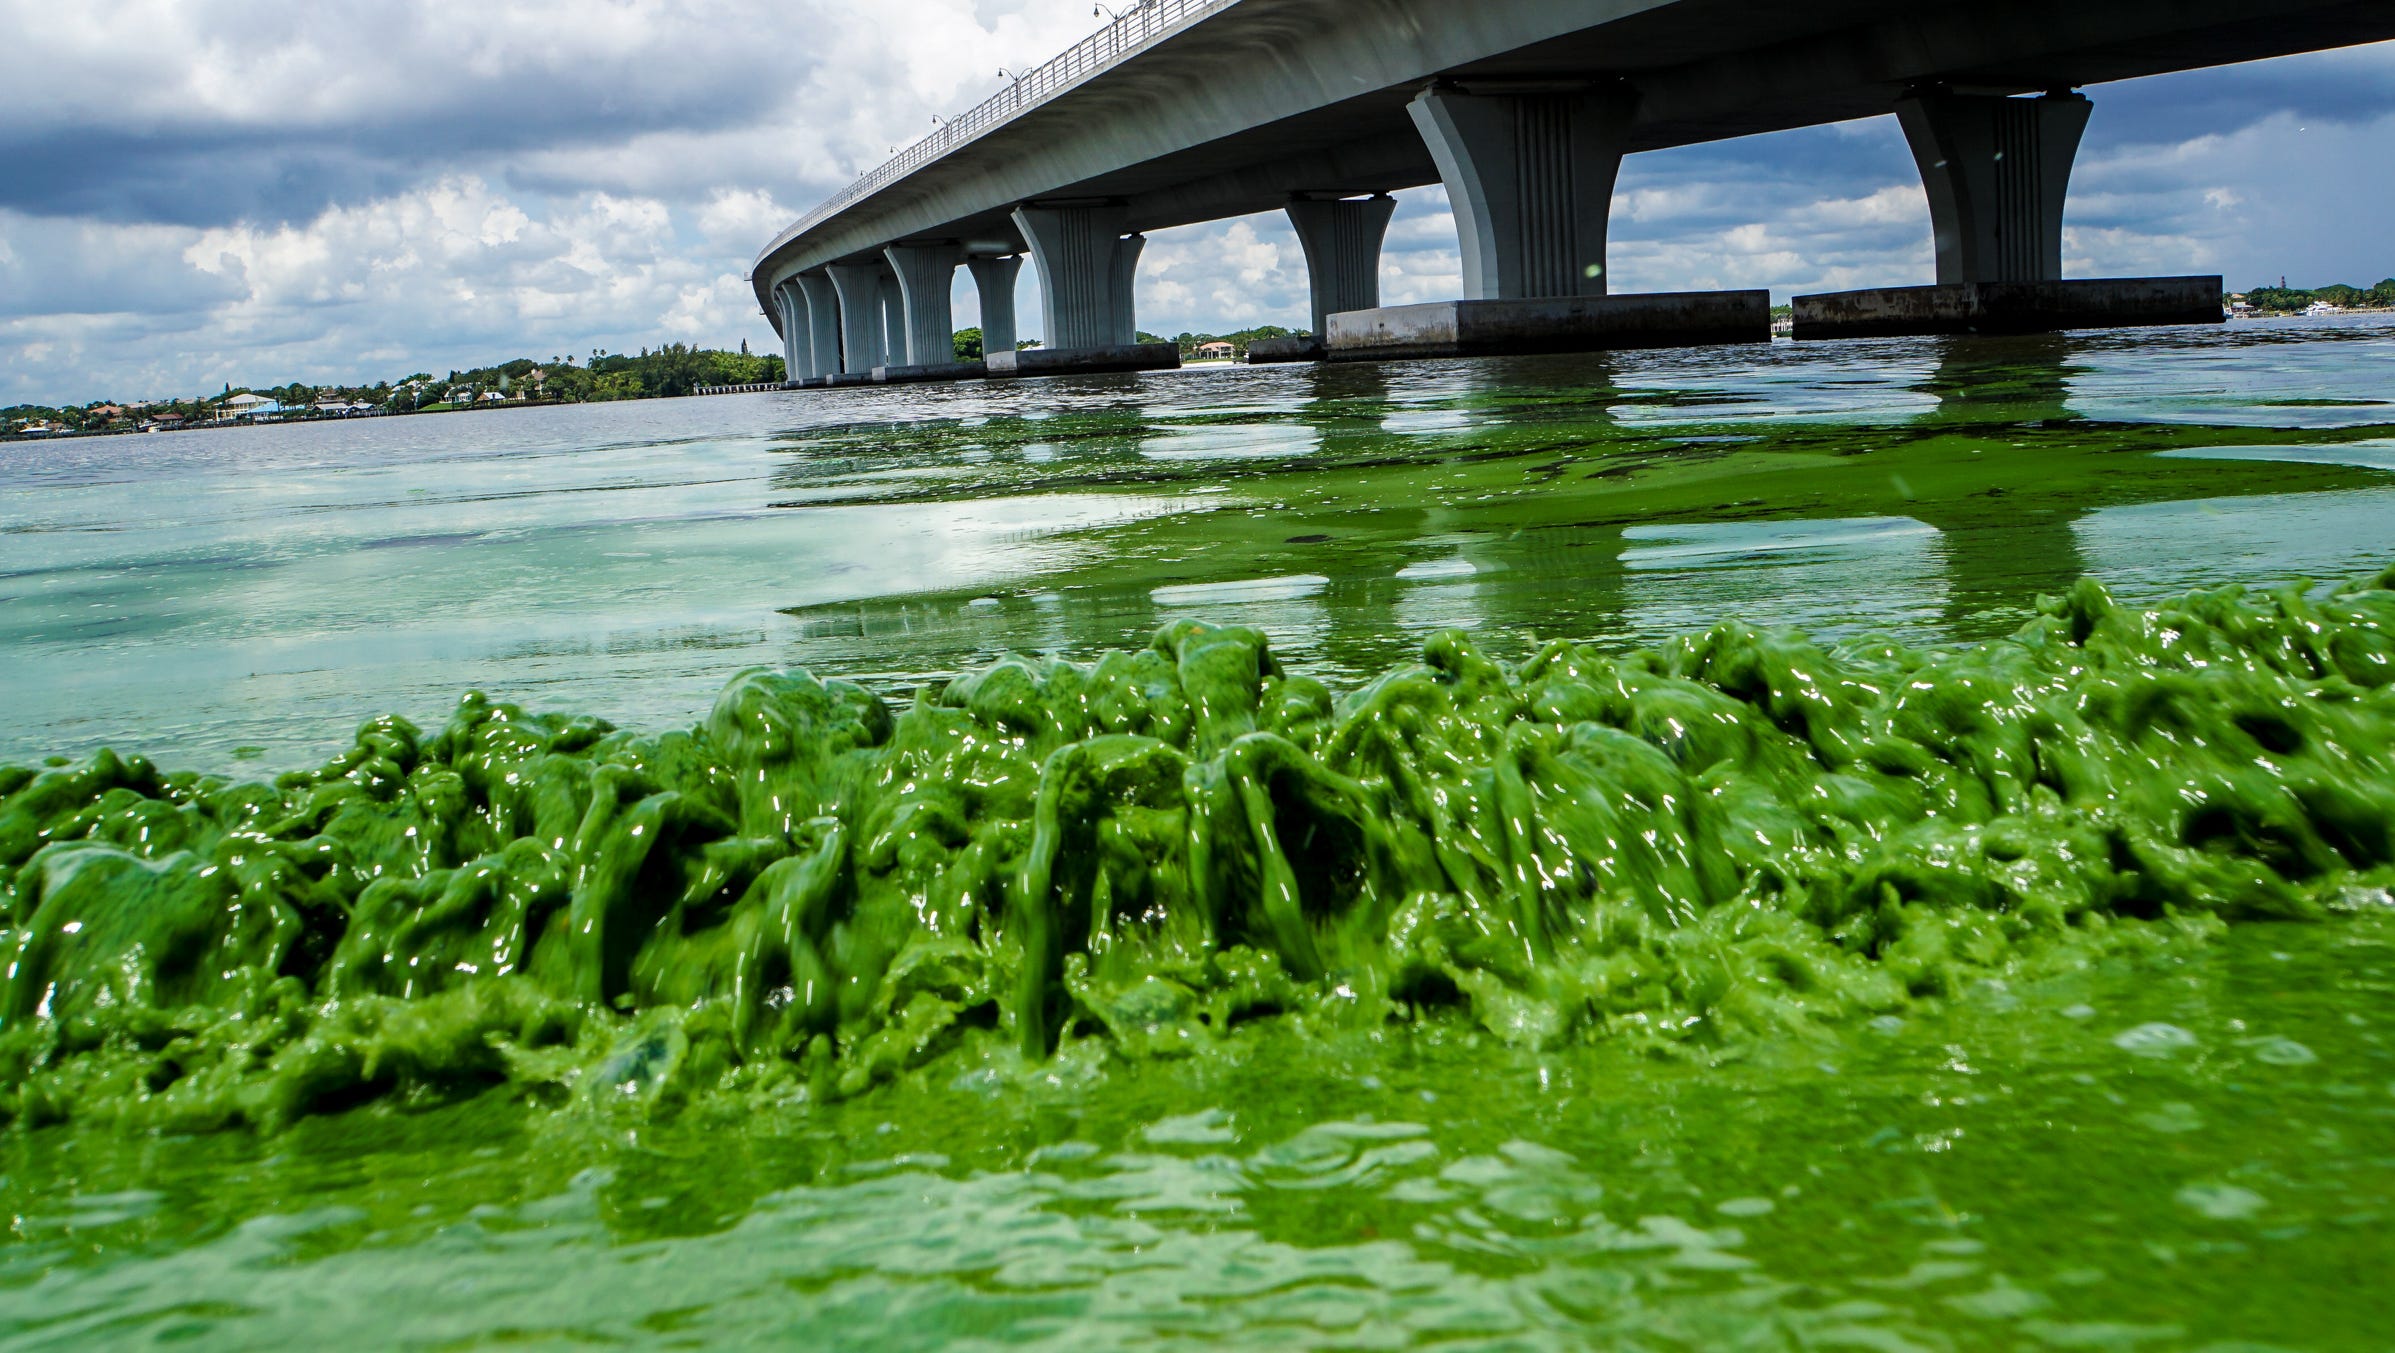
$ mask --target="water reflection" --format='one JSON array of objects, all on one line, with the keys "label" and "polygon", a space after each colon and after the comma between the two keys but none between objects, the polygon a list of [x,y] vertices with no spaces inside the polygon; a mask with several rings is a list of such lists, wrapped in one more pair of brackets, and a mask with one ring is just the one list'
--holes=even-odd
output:
[{"label": "water reflection", "polygon": [[[2086,511],[2034,503],[2007,503],[2008,492],[1998,485],[1974,499],[1917,503],[1910,514],[1937,531],[1936,561],[1946,581],[1937,619],[1952,639],[1976,639],[2010,631],[2030,616],[2039,597],[2064,593],[2086,571],[2074,525]],[[2075,382],[2087,375],[2082,340],[2069,334],[1941,340],[1938,366],[1918,388],[1939,401],[1928,421],[1940,427],[2030,428],[2066,423],[2079,417],[2070,407]]]},{"label": "water reflection", "polygon": [[2087,514],[2039,507],[1994,516],[1982,511],[1952,510],[1941,505],[1925,505],[1914,515],[1937,532],[1936,565],[1944,579],[1944,601],[1938,616],[1940,627],[1952,638],[1970,640],[2010,632],[2031,615],[2040,596],[2061,596],[2088,571],[2077,526]]},{"label": "water reflection", "polygon": [[1311,456],[1322,448],[1322,434],[1314,428],[1267,422],[1220,424],[1164,431],[1134,441],[1139,454],[1155,461],[1181,461],[1272,459]]},{"label": "water reflection", "polygon": [[1629,594],[1631,628],[1645,634],[1669,634],[1701,628],[1723,618],[1771,614],[1774,623],[1801,628],[1826,639],[1873,631],[1915,632],[1925,629],[1946,609],[1948,588],[1938,568],[1940,535],[1935,528],[1912,518],[1866,518],[1845,520],[1663,524],[1629,528],[1623,563],[1634,575]]},{"label": "water reflection", "polygon": [[[1304,368],[1281,377],[1291,399],[1274,414],[1256,409],[1115,411],[1077,423],[1076,466],[1215,461],[1201,492],[1235,493],[1246,461],[1417,469],[1412,482],[1370,505],[1373,546],[1353,545],[1352,514],[1308,517],[1304,490],[1221,519],[1207,541],[1151,546],[1127,537],[1109,549],[1126,566],[1168,568],[1160,585],[1102,571],[1057,593],[1054,625],[1025,627],[1017,600],[930,604],[937,621],[913,613],[869,669],[904,667],[908,645],[947,646],[949,668],[1038,641],[1073,657],[1144,639],[1155,618],[1184,614],[1254,624],[1274,635],[1293,668],[1356,680],[1410,656],[1431,631],[1469,629],[1501,656],[1522,657],[1544,636],[1638,644],[1730,617],[1839,635],[1877,628],[1920,643],[2008,633],[2088,570],[2083,527],[2092,514],[2172,497],[2172,475],[2119,459],[2122,434],[2082,417],[2075,394],[2104,360],[2084,335],[1843,346],[1826,364],[1781,348],[1736,362],[1722,355],[1598,354],[1451,364]],[[1543,521],[1611,475],[1679,472],[1827,452],[1861,491],[1846,501],[1874,512],[1809,514],[1785,494],[1726,470],[1708,501],[1688,502],[1665,521]],[[2024,449],[2097,465],[2060,486],[2006,467]],[[2337,448],[2280,455],[2288,462],[2395,468],[2395,457]],[[1505,474],[1529,476],[1545,505],[1524,518]],[[1000,418],[974,434],[1003,441],[1011,425]],[[810,644],[803,661],[840,661],[833,651]],[[1896,453],[1912,468],[1881,470],[1875,457]]]},{"label": "water reflection", "polygon": [[[2389,545],[2372,512],[2395,461],[2395,325],[1738,347],[1445,363],[1265,368],[582,408],[16,447],[0,463],[0,639],[8,643],[6,756],[82,751],[103,740],[213,766],[245,744],[286,765],[342,740],[366,714],[393,708],[435,722],[465,685],[646,725],[688,723],[738,666],[799,664],[905,689],[1012,650],[1093,654],[1145,638],[1176,613],[1255,624],[1285,638],[1292,667],[1355,680],[1405,658],[1436,628],[1466,627],[1502,656],[1525,656],[1535,635],[1631,644],[1730,614],[1760,625],[1840,623],[1858,609],[1919,643],[2003,633],[2087,570],[2132,589],[2371,568]],[[1688,543],[1775,531],[1810,543],[1658,569],[1663,530]],[[1304,596],[1161,593],[1302,575],[1323,581]],[[1917,522],[1908,544],[1825,543],[1856,520]]]},{"label": "water reflection", "polygon": [[2192,587],[2334,579],[2367,573],[2395,562],[2395,513],[2387,490],[2367,489],[2346,492],[2267,495],[2129,505],[2095,511],[2073,526],[2077,544],[2092,571],[2128,598],[2152,598]]},{"label": "water reflection", "polygon": [[2078,417],[2069,407],[2075,383],[2088,375],[2092,368],[2081,359],[2085,341],[2075,334],[1940,339],[1937,364],[1914,389],[1936,400],[1935,409],[1924,416],[1935,423],[2037,425]]}]

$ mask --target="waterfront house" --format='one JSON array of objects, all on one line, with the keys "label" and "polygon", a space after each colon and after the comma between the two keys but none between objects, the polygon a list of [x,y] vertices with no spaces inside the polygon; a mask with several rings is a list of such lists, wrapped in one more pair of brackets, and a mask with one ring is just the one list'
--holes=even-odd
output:
[{"label": "waterfront house", "polygon": [[218,417],[220,421],[244,419],[254,420],[268,416],[280,409],[279,403],[269,398],[250,393],[243,393],[226,398],[218,403]]},{"label": "waterfront house", "polygon": [[1232,360],[1236,354],[1236,346],[1228,341],[1219,340],[1199,344],[1194,351],[1198,360]]}]

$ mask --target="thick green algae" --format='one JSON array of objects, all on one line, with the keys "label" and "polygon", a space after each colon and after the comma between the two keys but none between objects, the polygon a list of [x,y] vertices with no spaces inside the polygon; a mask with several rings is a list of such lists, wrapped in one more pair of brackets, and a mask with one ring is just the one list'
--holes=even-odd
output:
[{"label": "thick green algae", "polygon": [[790,672],[741,675],[699,729],[648,737],[469,697],[437,735],[382,718],[330,765],[259,786],[163,772],[135,757],[0,772],[0,898],[9,963],[0,987],[0,1103],[14,1120],[269,1126],[375,1099],[444,1100],[510,1083],[537,1097],[651,1104],[715,1086],[813,1096],[849,1094],[944,1057],[1043,1059],[1062,1047],[1152,1058],[1202,1051],[1261,1015],[1347,1028],[1404,1020],[1468,1020],[1523,1046],[1612,1039],[1703,1049],[1810,1027],[1957,991],[1977,977],[2066,965],[2234,922],[2384,905],[2395,876],[2395,574],[2330,591],[2209,592],[2134,611],[2085,582],[2011,638],[1948,651],[1813,643],[1733,625],[1624,657],[1558,642],[1511,668],[1447,633],[1412,664],[1344,696],[1280,669],[1257,632],[1184,623],[1091,665],[1011,659],[894,708],[864,688]]}]

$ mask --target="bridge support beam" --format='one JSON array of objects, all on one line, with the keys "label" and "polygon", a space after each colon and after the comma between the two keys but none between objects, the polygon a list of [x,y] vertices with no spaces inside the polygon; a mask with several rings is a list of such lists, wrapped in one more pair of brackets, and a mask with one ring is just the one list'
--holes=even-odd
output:
[{"label": "bridge support beam", "polygon": [[1380,304],[1379,266],[1385,237],[1397,203],[1383,193],[1365,199],[1301,198],[1290,203],[1286,210],[1308,262],[1311,297],[1311,341],[1272,340],[1250,345],[1250,362],[1320,356],[1330,314],[1376,309]]},{"label": "bridge support beam", "polygon": [[953,243],[891,245],[884,252],[901,297],[900,315],[890,341],[886,364],[874,368],[873,379],[878,383],[906,383],[955,380],[984,375],[982,363],[956,361],[954,349],[954,317],[952,299],[956,267],[963,258],[963,247]]},{"label": "bridge support beam", "polygon": [[1117,260],[1123,251],[1127,209],[1119,204],[1065,207],[1019,207],[1012,213],[1037,265],[1041,286],[1045,347],[1059,352],[1114,346],[1121,327],[1117,317],[1134,311],[1129,296],[1117,296],[1124,273]]},{"label": "bridge support beam", "polygon": [[2062,228],[2065,202],[2076,153],[2093,108],[2086,96],[2066,92],[2030,98],[1959,95],[1943,91],[1910,96],[1897,103],[1897,114],[1923,178],[1931,210],[1939,284],[2060,281],[2062,277]]},{"label": "bridge support beam", "polygon": [[1769,340],[1769,295],[1758,291],[1611,296],[1606,269],[1606,236],[1613,189],[1638,111],[1636,93],[1624,85],[1563,87],[1550,83],[1459,87],[1443,84],[1425,90],[1409,107],[1442,177],[1458,224],[1465,298],[1454,302],[1331,312],[1324,320],[1323,347],[1331,361],[1564,352]]},{"label": "bridge support beam", "polygon": [[[903,364],[917,366],[953,363],[954,323],[952,298],[955,270],[962,257],[961,247],[951,244],[892,245],[884,251],[901,288],[904,317],[905,350]],[[892,365],[902,364],[893,343]]]},{"label": "bridge support beam", "polygon": [[907,334],[904,295],[895,271],[886,261],[876,267],[882,338],[882,362],[875,365],[894,364],[904,365],[907,361]]},{"label": "bridge support beam", "polygon": [[820,385],[841,368],[840,306],[837,290],[827,271],[800,273],[794,280],[803,301],[803,315],[809,339],[808,363],[804,372],[794,378]]},{"label": "bridge support beam", "polygon": [[1137,267],[1147,241],[1144,235],[1135,233],[1118,240],[1113,265],[1113,301],[1110,316],[1110,339],[1115,347],[1137,343],[1135,295]]},{"label": "bridge support beam", "polygon": [[803,380],[811,360],[811,342],[804,299],[794,279],[787,279],[773,289],[784,347],[786,384]]},{"label": "bridge support beam", "polygon": [[870,264],[832,264],[825,269],[837,293],[841,339],[839,374],[868,378],[874,367],[886,364],[880,267]]},{"label": "bridge support beam", "polygon": [[2220,322],[2223,318],[2219,277],[2063,280],[2063,219],[2072,167],[2093,106],[2085,96],[2069,91],[2028,98],[1956,94],[1939,88],[1900,99],[1895,110],[1920,170],[1930,206],[1937,270],[1936,286],[1880,289],[1793,298],[1794,336],[1800,339],[1934,333],[2027,333],[2077,328]]},{"label": "bridge support beam", "polygon": [[1033,357],[985,347],[989,373],[994,376],[1169,368],[1179,366],[1178,349],[1170,344],[1138,345],[1134,296],[1137,265],[1145,243],[1144,235],[1124,235],[1129,212],[1120,204],[1016,207],[1012,215],[1038,267],[1041,283],[1045,349]]},{"label": "bridge support beam", "polygon": [[1606,238],[1612,194],[1636,109],[1635,93],[1620,87],[1573,92],[1471,93],[1435,86],[1416,98],[1409,108],[1445,184],[1459,228],[1466,300],[1517,300],[1606,294]]},{"label": "bridge support beam", "polygon": [[1019,255],[998,257],[976,257],[967,261],[978,292],[984,353],[1015,350],[1019,339],[1016,312],[1016,288],[1022,260]]}]

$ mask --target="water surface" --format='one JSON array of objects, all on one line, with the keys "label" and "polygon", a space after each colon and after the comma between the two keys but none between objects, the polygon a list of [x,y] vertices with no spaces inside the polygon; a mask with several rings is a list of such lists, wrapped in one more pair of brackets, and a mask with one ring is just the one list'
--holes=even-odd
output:
[{"label": "water surface", "polygon": [[[1185,1061],[1069,1056],[1030,1076],[949,1064],[839,1103],[727,1100],[652,1121],[485,1099],[315,1117],[279,1134],[140,1135],[101,1127],[14,1129],[0,1157],[0,1333],[15,1347],[587,1344],[1079,1347],[1168,1341],[1319,1347],[2375,1349],[2387,1346],[2383,1273],[2395,1256],[2395,954],[2383,906],[2323,923],[2239,923],[2216,939],[1967,992],[1854,1026],[1677,1057],[1600,1044],[1531,1052],[1460,1024],[1355,1031],[1255,1020],[1217,1054]],[[383,711],[437,725],[464,688],[647,728],[689,727],[740,667],[802,665],[902,696],[1014,650],[1088,658],[1184,617],[1261,626],[1290,668],[1349,688],[1453,627],[1511,659],[1556,636],[1627,650],[1724,619],[1929,645],[2005,634],[2087,573],[2133,603],[2205,586],[2367,575],[2395,558],[2395,329],[2350,321],[1999,341],[1920,341],[833,391],[10,446],[0,452],[0,762],[116,747],[174,766],[263,774],[310,763]]]},{"label": "water surface", "polygon": [[1016,650],[1091,656],[1185,614],[1262,624],[1299,668],[1351,680],[1386,667],[1439,627],[1480,628],[1517,651],[1528,634],[1647,642],[1731,615],[1837,635],[1874,627],[1919,640],[2000,634],[2085,571],[2135,600],[2225,581],[2353,574],[2395,554],[2395,515],[2384,511],[2395,363],[2387,326],[2348,321],[2010,340],[1915,340],[1362,367],[1218,368],[1155,376],[829,391],[521,410],[8,446],[0,455],[0,642],[9,654],[0,755],[20,759],[114,746],[185,766],[302,765],[341,745],[369,712],[436,722],[465,688],[646,727],[687,725],[739,667],[800,665],[901,690]]}]

